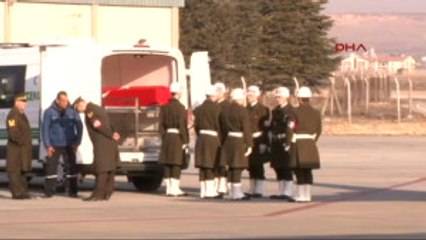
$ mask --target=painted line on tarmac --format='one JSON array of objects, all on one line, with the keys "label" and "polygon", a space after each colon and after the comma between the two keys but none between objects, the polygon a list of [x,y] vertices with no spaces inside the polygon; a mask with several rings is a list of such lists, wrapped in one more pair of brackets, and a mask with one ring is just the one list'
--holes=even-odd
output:
[{"label": "painted line on tarmac", "polygon": [[381,188],[368,191],[351,194],[344,197],[338,197],[327,200],[323,202],[318,202],[310,204],[304,203],[299,203],[304,205],[299,207],[278,211],[276,211],[263,215],[265,217],[273,217],[285,215],[296,212],[298,212],[321,207],[328,205],[342,202],[349,201],[353,199],[375,194],[391,190],[398,188],[416,184],[426,181],[426,177],[420,178],[410,181],[393,185],[385,188]]}]

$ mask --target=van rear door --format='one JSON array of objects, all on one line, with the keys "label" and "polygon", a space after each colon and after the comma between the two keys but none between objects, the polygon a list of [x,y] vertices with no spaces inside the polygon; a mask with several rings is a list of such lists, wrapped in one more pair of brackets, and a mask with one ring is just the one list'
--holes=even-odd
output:
[{"label": "van rear door", "polygon": [[[58,92],[63,91],[67,91],[71,104],[79,95],[86,100],[97,104],[101,104],[101,81],[100,74],[102,53],[100,49],[95,46],[82,46],[69,46],[47,47],[42,52],[41,64],[42,68],[41,75],[41,106],[42,114],[54,101]],[[80,164],[90,164],[93,160],[93,152],[92,145],[85,127],[84,126],[82,142],[77,153],[77,162]],[[44,147],[40,148],[40,158],[44,159],[46,155]],[[80,115],[84,125],[84,114]]]}]

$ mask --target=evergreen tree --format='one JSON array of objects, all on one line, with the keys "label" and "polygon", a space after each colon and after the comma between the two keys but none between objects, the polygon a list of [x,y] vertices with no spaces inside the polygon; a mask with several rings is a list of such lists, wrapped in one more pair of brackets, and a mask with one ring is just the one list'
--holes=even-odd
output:
[{"label": "evergreen tree", "polygon": [[186,57],[190,56],[191,52],[201,50],[210,51],[212,75],[214,81],[222,81],[233,86],[241,86],[239,77],[244,76],[250,84],[256,84],[263,85],[263,88],[271,88],[277,85],[291,85],[293,76],[309,85],[317,85],[333,71],[337,65],[338,59],[331,59],[334,53],[332,41],[327,37],[327,32],[332,25],[331,20],[320,12],[325,1],[301,0],[186,0],[186,6],[181,12],[181,47]]}]

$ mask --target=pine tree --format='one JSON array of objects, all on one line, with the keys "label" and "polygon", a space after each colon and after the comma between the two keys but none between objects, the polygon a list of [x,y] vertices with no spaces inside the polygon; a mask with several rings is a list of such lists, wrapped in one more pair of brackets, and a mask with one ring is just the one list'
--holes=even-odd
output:
[{"label": "pine tree", "polygon": [[280,85],[292,85],[292,77],[296,77],[307,85],[319,85],[337,66],[338,59],[330,58],[334,54],[332,40],[327,37],[327,33],[332,25],[331,20],[320,12],[325,1],[303,0],[186,0],[186,6],[181,12],[181,46],[187,58],[192,51],[203,50],[209,51],[211,59],[211,68],[214,81],[222,81],[233,86],[241,86],[239,77],[244,76],[250,84],[256,84],[261,85],[265,88],[271,88]]}]

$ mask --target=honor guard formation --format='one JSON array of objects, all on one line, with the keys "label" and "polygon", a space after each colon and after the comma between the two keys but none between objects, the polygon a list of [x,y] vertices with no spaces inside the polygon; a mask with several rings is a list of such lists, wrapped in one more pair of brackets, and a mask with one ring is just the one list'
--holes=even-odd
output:
[{"label": "honor guard formation", "polygon": [[[309,104],[313,92],[307,87],[301,87],[295,94],[298,100],[296,106],[290,104],[291,93],[287,87],[277,87],[273,93],[277,103],[276,107],[271,109],[261,103],[261,92],[258,86],[250,86],[245,90],[238,88],[229,91],[223,83],[217,83],[205,89],[206,100],[193,111],[193,127],[195,132],[194,165],[199,172],[200,199],[221,199],[239,201],[265,197],[265,164],[269,163],[276,175],[277,192],[268,198],[290,202],[312,202],[313,169],[320,169],[319,153],[316,143],[321,135],[321,114]],[[82,199],[84,201],[108,201],[113,194],[115,173],[119,160],[118,142],[121,134],[112,126],[104,108],[80,97],[71,105],[66,92],[61,90],[51,105],[44,113],[42,120],[42,140],[46,153],[44,198],[50,198],[55,194],[59,157],[64,159],[68,197],[78,198],[78,182],[79,170],[76,163],[76,153],[82,139],[83,125],[79,113],[84,113],[84,122],[93,147],[93,167],[95,174],[95,188],[90,196]],[[161,145],[159,161],[164,168],[165,195],[172,197],[188,196],[181,188],[180,181],[182,170],[188,168],[190,136],[186,109],[179,100],[183,93],[183,86],[179,83],[173,82],[170,87],[171,98],[168,103],[161,107],[159,115],[159,128],[161,135]],[[35,197],[29,193],[27,180],[31,171],[32,149],[30,124],[25,114],[27,96],[22,93],[14,97],[14,106],[7,116],[6,123],[8,135],[7,152],[7,169],[10,189],[13,199],[30,199]],[[242,174],[246,169],[249,174],[249,186],[242,186]]]}]

